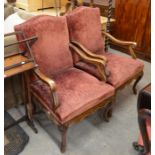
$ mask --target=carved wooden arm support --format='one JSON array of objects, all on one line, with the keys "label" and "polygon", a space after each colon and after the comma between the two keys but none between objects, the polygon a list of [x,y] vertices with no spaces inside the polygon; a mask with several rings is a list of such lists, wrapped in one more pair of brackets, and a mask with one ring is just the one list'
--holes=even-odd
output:
[{"label": "carved wooden arm support", "polygon": [[100,76],[100,80],[105,81],[107,80],[105,72],[105,62],[103,60],[97,59],[90,57],[87,55],[82,51],[74,45],[70,43],[69,46],[72,50],[72,51],[76,52],[77,55],[81,57],[80,58],[84,61],[92,64],[96,66],[97,69]]},{"label": "carved wooden arm support", "polygon": [[112,41],[117,44],[125,46],[128,46],[129,50],[130,53],[133,59],[136,59],[136,55],[133,49],[134,48],[138,45],[136,44],[138,43],[129,41],[124,41],[117,39],[108,33],[103,31],[102,30],[103,35],[104,35],[110,39]]},{"label": "carved wooden arm support", "polygon": [[86,48],[80,43],[76,41],[71,41],[72,45],[73,44],[82,50],[87,56],[98,59],[105,61],[105,64],[107,62],[107,58],[105,56],[99,55],[96,54],[90,51]]},{"label": "carved wooden arm support", "polygon": [[38,68],[34,70],[35,76],[36,74],[38,78],[44,82],[50,87],[51,93],[51,103],[54,104],[54,111],[60,104],[58,100],[58,98],[56,94],[56,85],[54,81],[46,76],[45,74],[41,73],[39,69]]}]

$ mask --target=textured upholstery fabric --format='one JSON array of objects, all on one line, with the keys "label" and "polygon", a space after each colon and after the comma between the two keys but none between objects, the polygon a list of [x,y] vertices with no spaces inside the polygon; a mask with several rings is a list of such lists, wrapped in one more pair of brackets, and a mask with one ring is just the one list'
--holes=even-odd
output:
[{"label": "textured upholstery fabric", "polygon": [[96,68],[97,67],[91,64],[87,63],[86,63],[82,61],[77,61],[79,62],[75,63],[75,67],[82,70],[86,71],[86,72],[91,74],[92,75],[93,75],[98,78],[100,78],[100,76],[97,71]]},{"label": "textured upholstery fabric", "polygon": [[82,44],[88,49],[92,51],[96,52],[102,49],[103,49],[103,42],[104,42],[101,34],[101,30],[100,13],[99,8],[95,8],[85,7],[81,6],[83,7],[78,7],[78,8],[74,10],[66,16],[69,30],[70,40],[74,40],[78,41]]},{"label": "textured upholstery fabric", "polygon": [[[115,88],[117,88],[126,82],[138,73],[143,70],[144,66],[144,65],[141,61],[137,60],[127,57],[125,57],[110,53],[107,53],[103,55],[106,56],[108,60],[107,67],[110,72],[110,76],[108,78],[108,83],[112,84]],[[97,77],[99,77],[99,76],[96,71],[95,67],[91,65],[89,65],[80,61],[77,64],[76,62],[76,67],[81,69]]]},{"label": "textured upholstery fabric", "polygon": [[[63,123],[73,118],[92,107],[114,95],[114,88],[111,86],[105,83],[100,81],[94,77],[86,73],[85,72],[75,68],[71,68],[67,70],[54,76],[53,77],[53,78],[56,82],[57,89],[57,93],[60,103],[60,107],[57,108],[56,112],[59,117],[61,122]],[[39,96],[43,98],[43,99],[49,106],[49,100],[50,94],[49,88],[40,84],[35,83],[31,85],[31,88],[35,91],[42,95]]]},{"label": "textured upholstery fabric", "polygon": [[[32,17],[31,19],[22,24],[15,26],[15,30],[17,31],[19,30],[23,30],[28,38],[34,35],[38,37],[37,41],[33,44],[31,48],[35,59],[41,71],[48,76],[49,76],[56,73],[68,68],[68,67],[72,67],[73,63],[71,54],[69,50],[69,38],[67,24],[66,17],[59,17],[59,18],[46,15],[42,15],[40,16]],[[22,39],[22,38],[18,36],[18,40]]]}]

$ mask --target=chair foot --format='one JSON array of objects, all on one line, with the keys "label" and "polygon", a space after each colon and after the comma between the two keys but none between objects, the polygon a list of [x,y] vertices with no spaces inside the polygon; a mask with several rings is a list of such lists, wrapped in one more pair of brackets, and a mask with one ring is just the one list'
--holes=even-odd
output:
[{"label": "chair foot", "polygon": [[142,78],[143,76],[143,71],[142,74],[139,76],[138,77],[134,83],[133,88],[133,92],[136,96],[137,93],[137,91],[136,87],[138,83]]},{"label": "chair foot", "polygon": [[106,107],[104,113],[104,119],[106,122],[110,122],[109,121],[112,116],[112,103],[109,103]]},{"label": "chair foot", "polygon": [[34,133],[38,133],[38,131],[36,127],[35,126],[34,122],[28,118],[27,121],[27,123],[29,126],[34,132]]},{"label": "chair foot", "polygon": [[108,113],[108,117],[111,118],[112,116],[112,109],[113,108],[109,109]]},{"label": "chair foot", "polygon": [[100,110],[99,113],[100,118],[106,120],[104,121],[109,122],[109,120],[112,116],[112,103],[108,103],[105,108]]},{"label": "chair foot", "polygon": [[133,146],[135,150],[142,154],[144,153],[144,146],[139,145],[137,142],[133,142]]},{"label": "chair foot", "polygon": [[67,142],[67,131],[68,127],[64,125],[59,126],[58,128],[61,133],[61,144],[60,149],[63,154],[66,150]]}]

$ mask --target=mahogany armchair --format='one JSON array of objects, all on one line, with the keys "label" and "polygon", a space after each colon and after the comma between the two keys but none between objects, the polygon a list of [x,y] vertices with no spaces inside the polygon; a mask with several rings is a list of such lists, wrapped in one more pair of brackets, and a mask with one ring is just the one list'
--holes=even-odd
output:
[{"label": "mahogany armchair", "polygon": [[[110,85],[105,82],[106,76],[103,71],[105,67],[105,61],[101,59],[96,58],[87,54],[81,51],[75,46],[69,43],[69,36],[66,17],[54,17],[45,15],[33,17],[29,20],[19,25],[15,26],[15,30],[17,31],[22,29],[27,37],[31,36],[35,34],[38,38],[36,42],[32,44],[31,48],[35,61],[39,67],[34,70],[30,86],[31,96],[29,99],[29,108],[28,110],[30,118],[33,119],[33,105],[31,101],[33,96],[39,101],[38,105],[40,105],[47,115],[58,127],[62,135],[61,150],[64,153],[66,149],[66,135],[68,127],[74,122],[77,122],[83,119],[100,108],[105,107],[105,112],[107,117],[110,117],[111,113],[111,104],[113,100],[115,92],[114,88]],[[82,70],[78,69],[74,67],[72,55],[70,49],[80,57],[82,61],[95,65],[98,71],[100,76],[100,80]],[[26,50],[24,46],[21,43],[20,47],[22,50]],[[22,36],[17,35],[18,40],[22,39]]]},{"label": "mahogany armchair", "polygon": [[[98,8],[94,8],[86,7],[82,6],[75,9],[71,12],[66,15],[67,16],[67,20],[70,38],[71,43],[82,51],[90,55],[96,54],[98,55],[98,59],[102,60],[107,61],[106,69],[107,71],[107,83],[111,84],[114,88],[115,86],[116,91],[121,88],[125,86],[128,83],[135,79],[137,79],[136,80],[133,86],[133,91],[135,95],[137,93],[136,86],[139,80],[142,78],[144,65],[142,62],[137,59],[133,49],[136,45],[136,42],[122,41],[115,38],[111,35],[105,32],[101,32],[100,13],[99,9]],[[130,53],[132,58],[126,57],[121,56],[117,54],[114,54],[104,50],[104,41],[103,36],[104,36],[108,37],[111,41],[121,45],[124,46],[128,46],[129,50],[129,54]],[[77,56],[74,56],[74,62],[76,67],[85,71],[97,77],[99,77],[99,75],[96,71],[94,65],[82,62],[81,61]]]}]

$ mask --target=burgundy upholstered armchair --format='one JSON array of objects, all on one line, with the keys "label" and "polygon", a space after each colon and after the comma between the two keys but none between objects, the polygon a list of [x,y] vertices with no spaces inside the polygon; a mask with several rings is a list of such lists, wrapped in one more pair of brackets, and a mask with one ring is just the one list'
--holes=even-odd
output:
[{"label": "burgundy upholstered armchair", "polygon": [[[136,79],[136,80],[133,86],[133,91],[135,94],[137,93],[136,88],[138,81],[142,78],[144,65],[142,62],[137,59],[133,49],[136,45],[136,43],[134,42],[121,41],[115,38],[109,34],[105,32],[101,32],[100,13],[99,8],[94,8],[86,7],[82,6],[75,9],[71,12],[66,15],[67,16],[67,20],[69,31],[70,39],[71,43],[87,54],[91,55],[96,54],[101,58],[97,58],[101,60],[102,59],[106,61],[107,63],[107,83],[111,84],[117,90],[121,88],[134,79]],[[121,56],[117,54],[114,54],[104,50],[104,42],[102,34],[103,35],[107,37],[111,40],[111,41],[121,45],[126,46],[129,48],[129,54],[130,52],[132,58],[126,57]],[[96,68],[94,65],[82,62],[77,56],[74,56],[74,63],[76,67],[85,71],[97,77],[99,77],[99,76],[95,69]]]},{"label": "burgundy upholstered armchair", "polygon": [[[39,102],[39,104],[46,113],[48,115],[49,119],[53,120],[60,130],[62,134],[61,151],[64,152],[66,148],[66,133],[69,126],[73,123],[81,120],[95,111],[100,108],[106,107],[107,118],[110,114],[111,108],[108,107],[113,100],[115,91],[113,87],[105,82],[106,75],[104,75],[105,61],[94,56],[90,56],[84,52],[81,52],[78,48],[73,45],[69,43],[69,36],[67,24],[67,20],[65,16],[61,17],[55,17],[44,15],[34,17],[22,24],[15,26],[15,31],[24,30],[26,37],[32,36],[35,34],[38,38],[36,42],[32,44],[31,48],[35,60],[39,67],[34,70],[35,78],[32,79],[31,84],[31,92],[32,96],[36,98]],[[82,61],[91,63],[96,66],[100,76],[100,80],[84,71],[74,67],[72,56],[70,49],[80,57]],[[29,98],[29,107],[28,111],[30,119],[32,119],[33,107],[31,102],[31,98]],[[26,50],[24,46],[20,45],[21,50]],[[22,39],[22,36],[17,36],[18,40]]]}]

